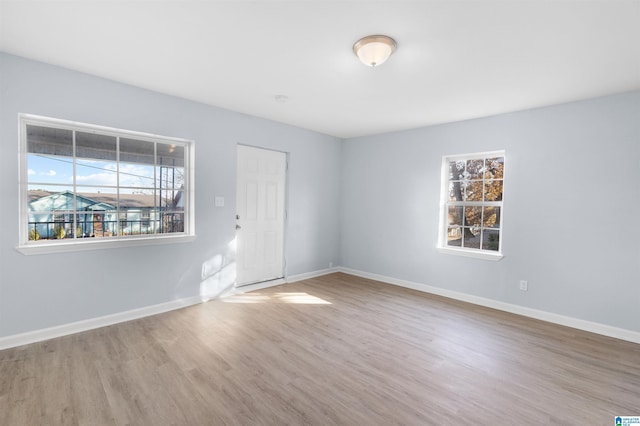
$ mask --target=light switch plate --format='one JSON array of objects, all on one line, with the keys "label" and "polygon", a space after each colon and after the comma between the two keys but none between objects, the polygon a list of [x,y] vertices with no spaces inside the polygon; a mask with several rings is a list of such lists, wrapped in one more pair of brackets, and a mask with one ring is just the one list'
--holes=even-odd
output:
[{"label": "light switch plate", "polygon": [[216,207],[224,207],[225,203],[224,197],[220,196],[216,196],[214,200],[215,206]]}]

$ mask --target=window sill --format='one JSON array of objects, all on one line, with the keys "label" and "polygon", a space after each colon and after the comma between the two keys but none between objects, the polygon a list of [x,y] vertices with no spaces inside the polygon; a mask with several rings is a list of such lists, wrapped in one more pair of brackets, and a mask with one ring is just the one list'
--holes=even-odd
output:
[{"label": "window sill", "polygon": [[500,260],[505,256],[497,252],[493,253],[487,252],[475,251],[446,247],[437,247],[438,251],[442,253],[481,259],[493,261],[498,261]]},{"label": "window sill", "polygon": [[148,237],[124,237],[108,239],[83,239],[79,241],[73,240],[57,242],[32,242],[17,246],[16,250],[25,255],[51,254],[113,248],[123,248],[141,246],[169,244],[190,242],[196,240],[196,235],[168,235]]}]

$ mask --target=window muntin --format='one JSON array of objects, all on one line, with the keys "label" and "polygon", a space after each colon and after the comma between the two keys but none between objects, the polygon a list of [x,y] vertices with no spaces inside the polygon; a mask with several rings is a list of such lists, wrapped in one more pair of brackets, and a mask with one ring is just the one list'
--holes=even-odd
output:
[{"label": "window muntin", "polygon": [[443,249],[450,249],[454,252],[474,253],[501,256],[502,252],[501,247],[505,155],[503,151],[492,152],[443,157],[443,209],[439,247]]},{"label": "window muntin", "polygon": [[157,238],[163,236],[193,235],[193,216],[190,193],[192,187],[190,166],[192,159],[193,143],[187,140],[158,136],[34,116],[21,115],[21,197],[21,214],[20,247],[58,243],[79,244],[90,241],[141,238]]}]

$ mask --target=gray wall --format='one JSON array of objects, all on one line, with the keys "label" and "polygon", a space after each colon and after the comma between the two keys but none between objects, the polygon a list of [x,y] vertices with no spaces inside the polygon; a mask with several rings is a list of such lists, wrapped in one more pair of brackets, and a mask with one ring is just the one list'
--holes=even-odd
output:
[{"label": "gray wall", "polygon": [[[132,87],[80,73],[0,53],[0,193],[2,197],[0,244],[0,337],[59,325],[200,295],[202,263],[215,266],[223,256],[227,265],[234,259],[227,245],[234,237],[236,149],[238,143],[289,152],[288,220],[286,245],[287,275],[293,275],[325,269],[330,262],[339,262],[339,200],[341,140],[332,137]],[[18,240],[18,113],[27,113],[195,140],[196,240],[191,243],[100,250],[61,254],[25,256],[15,250]],[[225,197],[225,208],[214,208],[215,195]]]},{"label": "gray wall", "polygon": [[[342,265],[353,269],[442,288],[640,332],[638,312],[640,305],[640,91],[580,102],[407,131],[346,140],[343,148],[342,223]],[[506,149],[506,174],[503,226],[503,260],[496,262],[439,253],[436,249],[439,214],[441,156]],[[529,292],[520,291],[516,283],[521,279],[529,280]]]},{"label": "gray wall", "polygon": [[[240,143],[289,152],[289,214],[286,248],[288,276],[325,269],[331,263],[362,271],[402,279],[640,332],[637,310],[640,305],[640,228],[638,221],[640,206],[640,92],[438,126],[344,141],[320,134],[160,94],[0,53],[0,194],[3,200],[0,217],[0,337],[199,295],[203,286],[202,265],[212,268],[234,261],[227,244],[234,238],[235,190],[235,146]],[[18,254],[18,116],[21,112],[196,140],[196,240],[191,243],[30,256]],[[495,262],[437,253],[441,156],[498,149],[507,149],[503,247],[505,259]],[[517,280],[529,280],[529,292],[518,291]],[[225,208],[214,208],[215,195],[225,197]]]}]

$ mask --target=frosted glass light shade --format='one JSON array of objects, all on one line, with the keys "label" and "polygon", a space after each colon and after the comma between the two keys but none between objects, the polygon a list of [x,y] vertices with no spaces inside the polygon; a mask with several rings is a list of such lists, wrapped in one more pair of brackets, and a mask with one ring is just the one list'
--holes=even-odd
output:
[{"label": "frosted glass light shade", "polygon": [[353,47],[353,51],[364,64],[372,67],[377,66],[385,62],[395,50],[397,45],[393,39],[387,36],[381,35],[373,35],[362,38],[355,43]]}]

